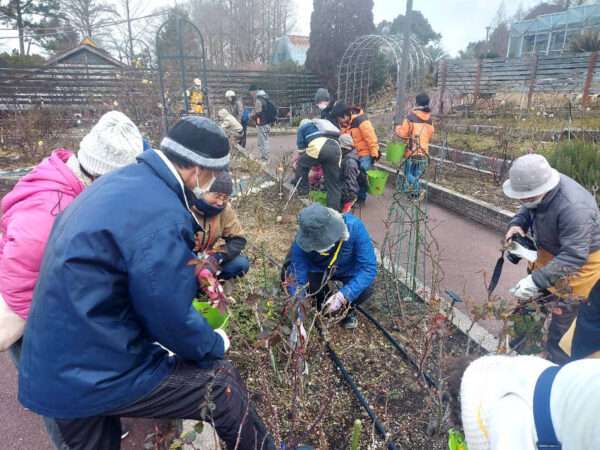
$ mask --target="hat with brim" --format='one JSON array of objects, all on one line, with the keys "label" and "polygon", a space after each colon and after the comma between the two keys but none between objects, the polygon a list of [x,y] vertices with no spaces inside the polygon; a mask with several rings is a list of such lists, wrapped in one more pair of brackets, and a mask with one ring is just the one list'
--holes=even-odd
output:
[{"label": "hat with brim", "polygon": [[305,252],[321,251],[330,247],[340,240],[347,240],[349,235],[347,227],[341,214],[334,210],[315,203],[303,209],[299,215],[299,225],[295,240],[298,246]]},{"label": "hat with brim", "polygon": [[503,185],[503,191],[507,197],[518,200],[535,197],[547,193],[556,187],[560,181],[560,173],[555,169],[551,169],[552,173],[546,182],[539,187],[528,190],[520,190],[512,183],[510,179],[505,181]]},{"label": "hat with brim", "polygon": [[540,196],[554,189],[560,183],[560,175],[558,171],[552,168],[544,156],[537,154],[530,154],[519,157],[515,160],[512,165],[509,172],[509,179],[503,183],[503,191],[507,197],[518,200],[531,198]]}]

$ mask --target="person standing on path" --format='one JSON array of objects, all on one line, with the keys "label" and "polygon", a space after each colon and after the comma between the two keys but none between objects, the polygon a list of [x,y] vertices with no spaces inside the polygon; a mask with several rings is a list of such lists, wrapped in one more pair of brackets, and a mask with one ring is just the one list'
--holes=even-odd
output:
[{"label": "person standing on path", "polygon": [[327,194],[327,205],[334,210],[341,210],[341,196],[340,169],[342,154],[340,145],[336,139],[339,135],[339,130],[328,121],[323,119],[303,119],[297,133],[297,145],[300,155],[296,164],[295,184],[300,180],[298,188],[300,194],[307,194],[309,190],[309,185],[308,181],[310,169],[317,165],[321,166],[324,176],[324,181]]},{"label": "person standing on path", "polygon": [[[134,162],[136,157],[143,151],[143,137],[130,119],[120,112],[112,111],[102,116],[98,122],[82,140],[77,155],[65,149],[57,149],[17,182],[13,189],[3,197],[0,208],[2,217],[0,224],[0,351],[9,350],[11,357],[17,368],[20,364],[22,337],[31,307],[34,290],[39,277],[43,254],[56,218],[96,179],[115,169]],[[61,448],[63,441],[53,418],[43,417],[51,442],[57,448]]]},{"label": "person standing on path", "polygon": [[161,142],[159,150],[147,150],[138,157],[138,162],[102,177],[83,193],[56,220],[46,250],[24,338],[19,376],[19,401],[29,410],[55,418],[64,441],[70,450],[118,450],[120,446],[120,417],[185,418],[213,422],[219,436],[230,450],[275,449],[273,441],[251,404],[247,390],[236,369],[223,358],[231,343],[223,330],[214,331],[191,304],[200,288],[193,268],[195,233],[200,227],[190,210],[192,200],[207,191],[216,173],[226,169],[230,161],[228,139],[216,123],[206,118],[190,115],[176,123]]},{"label": "person standing on path", "polygon": [[249,90],[255,102],[254,107],[254,111],[250,118],[255,120],[257,131],[257,145],[261,159],[264,161],[268,161],[269,155],[269,140],[271,129],[271,125],[276,122],[277,112],[276,108],[269,99],[267,93],[263,90],[258,90],[256,86],[252,85]]},{"label": "person standing on path", "polygon": [[531,234],[537,245],[537,259],[529,267],[530,274],[519,282],[510,292],[520,301],[532,301],[544,295],[546,290],[552,294],[545,300],[554,302],[546,347],[549,358],[560,365],[568,360],[568,355],[564,350],[570,351],[568,344],[560,341],[572,325],[577,312],[579,302],[588,298],[592,288],[600,278],[600,211],[593,195],[574,180],[552,168],[543,156],[530,153],[515,160],[509,172],[509,179],[502,185],[505,195],[520,202],[522,206],[511,221],[505,237],[508,242],[515,235]]},{"label": "person standing on path", "polygon": [[430,100],[428,94],[422,93],[417,95],[415,100],[416,106],[407,116],[402,123],[395,127],[395,134],[406,142],[406,146],[404,166],[405,190],[417,199],[420,195],[420,181],[427,167],[429,155],[429,145],[434,133],[434,128],[431,117],[431,111],[429,106]]},{"label": "person standing on path", "polygon": [[247,130],[247,120],[244,120],[244,107],[243,103],[241,99],[237,97],[236,93],[232,90],[228,90],[225,94],[227,101],[227,109],[232,116],[242,125],[242,134],[239,143],[244,148],[246,144]]},{"label": "person standing on path", "polygon": [[[350,134],[358,153],[361,168],[365,173],[373,167],[374,162],[380,158],[380,153],[378,139],[374,128],[368,117],[360,107],[351,107],[338,100],[333,107],[332,115],[337,121],[342,134]],[[359,193],[358,202],[363,204],[367,196],[367,191],[366,187],[362,187]]]}]

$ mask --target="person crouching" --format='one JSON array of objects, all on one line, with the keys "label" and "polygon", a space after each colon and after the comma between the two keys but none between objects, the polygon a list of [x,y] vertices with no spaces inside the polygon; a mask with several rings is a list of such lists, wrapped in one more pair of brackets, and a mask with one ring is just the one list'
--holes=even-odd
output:
[{"label": "person crouching", "polygon": [[192,211],[202,228],[196,235],[196,246],[194,251],[207,254],[216,270],[216,274],[220,279],[225,280],[244,276],[249,269],[249,261],[247,257],[241,254],[246,245],[243,229],[235,211],[229,201],[231,195],[233,191],[233,184],[230,175],[226,172],[220,172],[207,192],[195,199]]},{"label": "person crouching", "polygon": [[350,212],[357,200],[362,187],[366,187],[366,173],[360,169],[360,162],[353,141],[352,136],[348,134],[340,135],[339,141],[342,151],[342,156],[340,180],[341,181],[342,213]]},{"label": "person crouching", "polygon": [[[351,214],[343,214],[318,204],[312,204],[301,211],[299,215],[297,235],[290,251],[286,277],[290,294],[294,295],[303,294],[302,289],[308,284],[307,294],[315,298],[319,309],[324,309],[325,314],[333,314],[348,306],[349,310],[342,323],[345,328],[352,329],[357,327],[358,322],[352,306],[363,303],[371,297],[377,272],[377,262],[370,235],[361,220]],[[340,282],[343,286],[335,294],[331,292],[327,280]]]}]

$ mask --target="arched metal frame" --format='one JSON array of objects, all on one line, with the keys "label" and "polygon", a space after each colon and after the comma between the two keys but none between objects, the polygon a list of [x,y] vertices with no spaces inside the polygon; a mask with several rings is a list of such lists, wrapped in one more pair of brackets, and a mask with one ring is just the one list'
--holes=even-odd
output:
[{"label": "arched metal frame", "polygon": [[[156,33],[155,41],[161,96],[165,133],[169,130],[169,112],[168,101],[165,90],[164,67],[165,60],[176,60],[179,67],[179,73],[182,89],[183,102],[185,110],[184,114],[190,114],[189,104],[187,94],[187,89],[188,83],[185,65],[186,61],[201,61],[201,72],[200,77],[193,78],[200,78],[202,82],[202,90],[204,94],[204,100],[206,115],[210,116],[210,109],[208,93],[206,58],[206,53],[203,35],[196,25],[184,17],[178,14],[174,16],[177,36],[176,51],[176,55],[164,54],[161,53],[159,43],[160,35],[164,28],[168,25],[172,18],[170,17],[159,27]],[[189,26],[199,39],[200,45],[200,54],[187,54],[184,52],[183,33],[183,26]]]},{"label": "arched metal frame", "polygon": [[[379,50],[388,50],[392,55],[396,66],[396,83],[400,72],[402,53],[403,37],[399,35],[364,35],[352,42],[345,51],[338,67],[338,84],[337,97],[346,103],[366,107],[369,101],[372,67]],[[427,58],[421,45],[412,37],[409,43],[408,85],[412,88],[420,88],[426,68]]]}]

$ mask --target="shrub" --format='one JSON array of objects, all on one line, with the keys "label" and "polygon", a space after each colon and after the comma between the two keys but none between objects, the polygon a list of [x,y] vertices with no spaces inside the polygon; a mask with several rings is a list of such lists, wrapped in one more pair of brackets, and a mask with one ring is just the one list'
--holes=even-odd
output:
[{"label": "shrub", "polygon": [[[574,179],[590,191],[596,186],[600,184],[600,148],[597,144],[580,141],[564,141],[559,143],[553,148],[545,152],[545,155],[552,166],[560,172]],[[596,199],[599,200],[599,193],[596,191]]]}]

